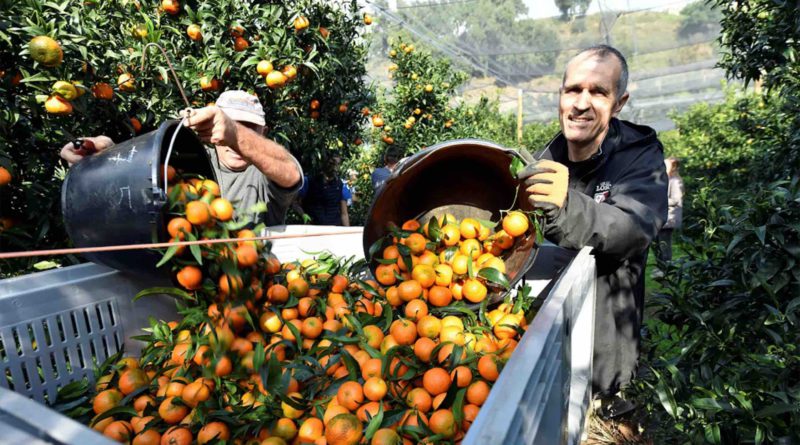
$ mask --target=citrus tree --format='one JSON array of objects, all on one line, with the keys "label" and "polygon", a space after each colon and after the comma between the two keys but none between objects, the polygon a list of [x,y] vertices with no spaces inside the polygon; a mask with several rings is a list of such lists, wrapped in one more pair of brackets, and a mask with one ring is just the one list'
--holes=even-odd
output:
[{"label": "citrus tree", "polygon": [[[221,91],[240,88],[257,95],[265,106],[269,137],[282,143],[298,157],[307,172],[316,170],[334,154],[346,155],[355,149],[360,127],[365,119],[359,109],[369,105],[369,89],[364,85],[366,47],[362,37],[367,25],[355,1],[334,4],[319,0],[280,3],[256,0],[182,1],[178,0],[64,1],[60,2],[0,0],[0,102],[0,231],[0,250],[25,250],[67,245],[60,214],[59,191],[64,172],[59,166],[58,151],[62,145],[81,136],[106,134],[117,142],[154,129],[187,106],[168,69],[167,60],[151,43],[165,48],[192,108],[212,103]],[[8,275],[30,269],[39,260],[0,263],[0,274]]]}]

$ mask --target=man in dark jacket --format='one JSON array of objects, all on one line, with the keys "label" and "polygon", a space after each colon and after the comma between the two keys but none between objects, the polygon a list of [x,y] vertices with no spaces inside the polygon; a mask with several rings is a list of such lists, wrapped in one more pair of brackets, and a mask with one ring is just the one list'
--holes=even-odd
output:
[{"label": "man in dark jacket", "polygon": [[559,246],[571,249],[593,246],[597,262],[597,282],[593,368],[593,391],[608,401],[633,377],[638,357],[644,301],[644,272],[648,247],[665,221],[667,214],[667,179],[663,159],[663,148],[653,129],[615,118],[627,101],[627,65],[623,56],[614,48],[601,44],[582,51],[568,63],[560,92],[559,116],[561,131],[522,174],[527,186],[528,198],[535,208],[544,209],[546,217],[545,237]]}]

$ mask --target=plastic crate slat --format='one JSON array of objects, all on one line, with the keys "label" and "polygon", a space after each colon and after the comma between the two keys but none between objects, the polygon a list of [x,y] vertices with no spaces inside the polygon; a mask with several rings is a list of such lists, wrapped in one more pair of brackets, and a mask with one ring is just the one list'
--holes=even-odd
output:
[{"label": "plastic crate slat", "polygon": [[53,344],[50,351],[54,357],[55,371],[56,369],[57,376],[56,380],[62,385],[64,385],[63,379],[69,378],[69,373],[66,365],[66,361],[65,357],[68,353],[65,347],[65,342],[61,340],[61,336],[60,332],[64,332],[58,327],[58,322],[56,317],[52,315],[46,317],[44,322],[48,328]]}]

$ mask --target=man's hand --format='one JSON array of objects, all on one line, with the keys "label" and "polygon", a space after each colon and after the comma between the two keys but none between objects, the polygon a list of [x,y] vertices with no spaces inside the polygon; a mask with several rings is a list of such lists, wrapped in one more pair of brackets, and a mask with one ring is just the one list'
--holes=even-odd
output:
[{"label": "man's hand", "polygon": [[[226,146],[238,151],[238,130],[236,122],[231,119],[220,109],[215,106],[210,106],[195,110],[192,110],[189,114],[185,125],[196,132],[200,139],[204,142],[209,142],[212,144]],[[186,117],[186,112],[182,110],[181,115]]]},{"label": "man's hand", "polygon": [[[60,157],[65,160],[68,164],[70,166],[83,159],[87,155],[93,154],[91,153],[87,153],[82,147],[78,146],[73,142],[70,142],[63,146],[60,152]],[[114,145],[114,142],[109,137],[101,135],[102,136],[80,138],[94,145],[94,153],[102,151]]]},{"label": "man's hand", "polygon": [[553,210],[563,208],[566,202],[569,180],[569,173],[567,167],[557,162],[549,160],[541,160],[527,166],[520,174],[520,180],[524,180],[527,187],[528,199],[535,208],[541,208],[549,212]]}]

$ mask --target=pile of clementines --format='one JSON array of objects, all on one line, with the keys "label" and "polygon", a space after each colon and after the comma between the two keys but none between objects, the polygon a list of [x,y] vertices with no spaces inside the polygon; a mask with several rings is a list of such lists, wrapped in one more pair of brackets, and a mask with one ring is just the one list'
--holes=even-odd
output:
[{"label": "pile of clementines", "polygon": [[[530,230],[526,214],[510,211],[495,234],[487,223],[468,218],[459,222],[451,215],[443,215],[424,224],[411,220],[390,229],[390,234],[373,251],[374,279],[366,279],[363,266],[328,255],[281,264],[263,242],[251,240],[170,248],[164,256],[175,270],[181,321],[152,321],[141,354],[102,367],[92,399],[91,427],[116,440],[137,445],[208,443],[281,444],[291,443],[342,444],[458,443],[470,427],[526,327],[525,304],[522,297],[488,312],[486,299],[506,270],[501,255]],[[204,178],[182,179],[170,168],[170,216],[166,229],[173,240],[253,238],[260,227],[246,228],[246,222],[235,218],[232,204],[220,196],[218,184]]]}]

